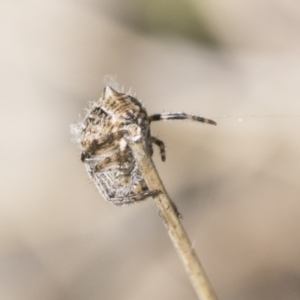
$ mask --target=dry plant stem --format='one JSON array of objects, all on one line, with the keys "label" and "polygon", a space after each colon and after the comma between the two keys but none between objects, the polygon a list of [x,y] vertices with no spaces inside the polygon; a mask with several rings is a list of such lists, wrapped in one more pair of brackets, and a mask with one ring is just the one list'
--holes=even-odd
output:
[{"label": "dry plant stem", "polygon": [[167,193],[159,176],[151,158],[146,152],[145,145],[142,142],[136,143],[129,144],[135,159],[138,162],[140,170],[150,190],[158,190],[162,192],[153,197],[157,207],[167,229],[173,243],[181,259],[193,285],[197,295],[198,295],[198,299],[205,300],[217,300],[217,297],[193,248],[189,239],[179,219],[178,215],[172,206],[172,202]]}]

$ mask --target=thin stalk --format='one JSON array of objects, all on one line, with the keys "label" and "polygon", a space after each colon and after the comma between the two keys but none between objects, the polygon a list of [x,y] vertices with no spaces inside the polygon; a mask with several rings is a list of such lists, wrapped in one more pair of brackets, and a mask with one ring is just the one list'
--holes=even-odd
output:
[{"label": "thin stalk", "polygon": [[217,297],[201,264],[182,225],[177,212],[165,189],[151,158],[147,153],[143,141],[129,144],[135,159],[139,163],[139,168],[145,180],[149,190],[156,190],[161,191],[156,196],[152,196],[158,209],[159,213],[163,220],[169,235],[183,263],[197,295],[199,300],[217,300]]}]

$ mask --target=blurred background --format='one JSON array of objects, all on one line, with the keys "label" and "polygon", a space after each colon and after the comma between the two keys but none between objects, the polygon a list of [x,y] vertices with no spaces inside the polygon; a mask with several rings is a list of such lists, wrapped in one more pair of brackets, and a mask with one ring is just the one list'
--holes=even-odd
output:
[{"label": "blurred background", "polygon": [[281,299],[300,299],[300,189],[299,185],[300,141],[299,137],[300,117],[300,7],[298,1],[272,1],[244,0],[240,1],[178,0],[110,0],[47,0],[0,0],[0,139],[1,143],[0,168],[1,189],[0,210],[0,298],[4,300],[114,299],[197,299],[151,199],[138,204],[120,208],[104,201],[87,175],[77,145],[71,142],[69,126],[77,121],[89,101],[98,99],[103,88],[105,75],[113,74],[125,91],[131,89],[143,102],[150,113],[186,111],[213,119],[218,123],[218,127],[188,122],[157,122],[152,125],[152,134],[163,140],[167,147],[167,160],[162,164],[155,148],[154,160],[169,193],[183,216],[183,223],[220,300]]}]

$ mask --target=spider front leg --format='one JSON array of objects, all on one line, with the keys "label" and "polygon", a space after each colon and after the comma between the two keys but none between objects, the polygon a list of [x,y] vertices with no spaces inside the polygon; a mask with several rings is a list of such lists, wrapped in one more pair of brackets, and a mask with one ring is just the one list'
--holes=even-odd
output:
[{"label": "spider front leg", "polygon": [[95,165],[95,171],[96,173],[101,172],[106,172],[111,171],[114,169],[119,169],[120,161],[120,153],[116,153],[109,156],[105,157],[101,160]]},{"label": "spider front leg", "polygon": [[95,172],[106,172],[116,170],[120,171],[126,174],[130,173],[134,167],[134,161],[133,157],[127,148],[123,149],[125,150],[119,150],[115,153],[109,156],[105,157],[101,160],[95,165]]},{"label": "spider front leg", "polygon": [[187,114],[182,112],[178,112],[180,113],[166,113],[156,114],[149,116],[149,122],[155,121],[166,120],[190,120],[205,123],[209,124],[216,125],[216,122],[212,120],[202,117],[194,115]]},{"label": "spider front leg", "polygon": [[157,190],[150,191],[148,190],[140,192],[138,192],[138,193],[122,197],[120,197],[110,198],[109,201],[112,201],[114,205],[120,206],[129,204],[137,202],[142,201],[149,197],[156,196],[156,195],[161,192]]},{"label": "spider front leg", "polygon": [[164,142],[154,137],[151,137],[151,139],[152,143],[158,146],[160,150],[160,153],[162,161],[165,161],[166,159],[165,145]]},{"label": "spider front leg", "polygon": [[96,152],[100,150],[104,150],[112,145],[116,141],[120,140],[126,133],[126,131],[125,130],[121,130],[107,135],[98,139],[94,139],[84,151],[82,152],[81,157],[81,161],[85,163],[85,159],[92,157]]}]

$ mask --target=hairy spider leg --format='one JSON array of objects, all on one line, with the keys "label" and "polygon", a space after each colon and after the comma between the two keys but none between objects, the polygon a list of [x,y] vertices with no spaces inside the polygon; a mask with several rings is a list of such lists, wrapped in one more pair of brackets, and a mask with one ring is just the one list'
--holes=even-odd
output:
[{"label": "hairy spider leg", "polygon": [[180,113],[166,113],[156,114],[149,116],[149,122],[164,120],[190,120],[205,123],[213,125],[214,125],[218,124],[214,121],[209,119],[194,115],[187,114],[182,112],[178,112]]},{"label": "hairy spider leg", "polygon": [[129,196],[113,198],[108,198],[110,199],[108,200],[113,202],[113,204],[121,206],[122,205],[126,204],[130,204],[138,201],[142,201],[145,199],[149,197],[156,196],[156,195],[161,192],[159,190],[155,190],[151,191],[147,190],[148,191],[143,191]]},{"label": "hairy spider leg", "polygon": [[166,159],[166,155],[165,146],[164,142],[155,137],[151,137],[151,139],[152,143],[158,146],[160,150],[160,153],[162,161],[165,161]]},{"label": "hairy spider leg", "polygon": [[[94,172],[105,172],[110,171],[114,169],[121,170],[121,166],[126,162],[124,158],[127,158],[126,153],[127,155],[127,150],[123,149],[125,150],[120,151],[119,149],[116,153],[114,153],[109,156],[103,157],[96,163]],[[126,168],[123,168],[125,169],[121,171],[127,172],[125,171],[130,172],[130,170],[126,170]]]},{"label": "hairy spider leg", "polygon": [[103,137],[100,139],[94,139],[91,143],[86,149],[86,150],[82,152],[81,157],[81,161],[84,162],[86,158],[88,158],[95,154],[95,152],[99,150],[101,148],[111,145],[116,140],[118,140],[124,136],[126,132],[125,130],[121,130],[107,135]]}]

